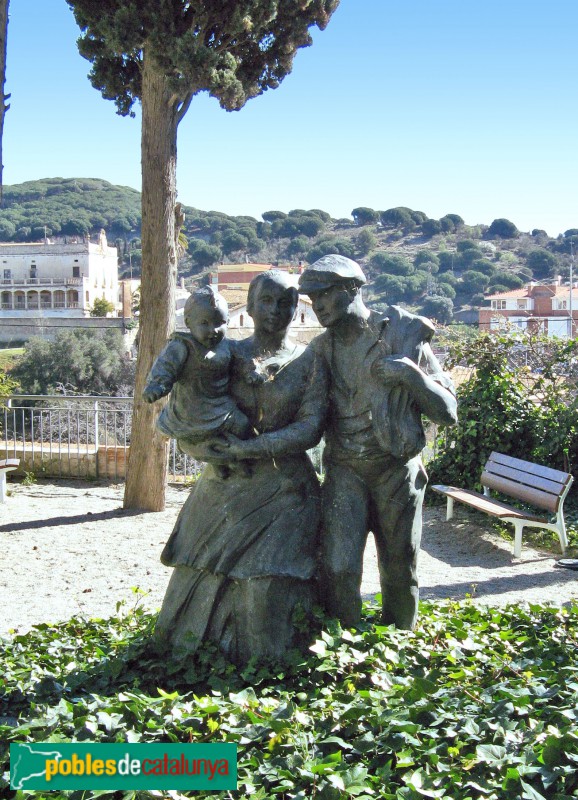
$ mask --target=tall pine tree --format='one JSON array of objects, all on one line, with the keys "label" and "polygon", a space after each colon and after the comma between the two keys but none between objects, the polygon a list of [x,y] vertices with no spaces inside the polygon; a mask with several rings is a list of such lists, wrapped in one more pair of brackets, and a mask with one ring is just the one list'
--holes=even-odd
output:
[{"label": "tall pine tree", "polygon": [[139,342],[131,448],[124,502],[125,508],[164,509],[167,454],[166,440],[155,429],[159,406],[142,403],[141,396],[147,372],[174,327],[177,225],[175,221],[177,140],[177,128],[195,94],[205,91],[216,98],[224,110],[239,110],[249,99],[277,86],[291,70],[297,49],[311,44],[310,26],[325,28],[340,0],[68,0],[82,33],[78,43],[80,53],[92,63],[90,81],[106,99],[114,100],[120,115],[130,115],[137,99],[142,105],[142,271]]},{"label": "tall pine tree", "polygon": [[5,112],[10,108],[6,101],[11,96],[4,93],[6,74],[7,39],[8,25],[8,18],[9,0],[0,0],[0,207],[3,203],[3,136]]}]

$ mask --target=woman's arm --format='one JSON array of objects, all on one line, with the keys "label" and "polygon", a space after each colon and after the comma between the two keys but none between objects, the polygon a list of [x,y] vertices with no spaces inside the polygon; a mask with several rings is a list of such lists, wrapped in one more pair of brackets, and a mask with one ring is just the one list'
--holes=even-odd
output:
[{"label": "woman's arm", "polygon": [[183,438],[178,440],[178,446],[181,451],[198,461],[219,464],[226,464],[235,459],[227,452],[228,439],[221,437],[216,437],[200,442],[195,442],[189,439]]},{"label": "woman's arm", "polygon": [[301,453],[315,446],[320,440],[325,427],[329,390],[329,375],[326,363],[323,356],[310,350],[306,386],[300,407],[293,422],[279,430],[261,434],[254,438],[243,441],[229,437],[229,444],[225,447],[217,446],[223,456],[228,453],[229,458],[243,459],[248,458],[268,458]]}]

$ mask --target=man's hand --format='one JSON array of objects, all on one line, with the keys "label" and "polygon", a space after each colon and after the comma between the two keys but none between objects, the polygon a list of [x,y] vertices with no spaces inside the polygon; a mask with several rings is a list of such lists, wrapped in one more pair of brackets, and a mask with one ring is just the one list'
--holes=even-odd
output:
[{"label": "man's hand", "polygon": [[374,362],[372,366],[372,373],[389,386],[398,385],[406,385],[419,369],[408,357],[389,357],[379,359]]}]

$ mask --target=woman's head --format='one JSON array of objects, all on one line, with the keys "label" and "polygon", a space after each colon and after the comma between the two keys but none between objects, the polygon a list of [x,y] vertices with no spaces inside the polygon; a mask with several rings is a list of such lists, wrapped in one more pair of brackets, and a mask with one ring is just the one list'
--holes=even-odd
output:
[{"label": "woman's head", "polygon": [[247,309],[248,314],[253,318],[255,329],[270,333],[275,333],[285,330],[293,319],[298,303],[298,291],[292,284],[288,274],[279,270],[270,270],[256,276],[251,282],[248,292]]}]

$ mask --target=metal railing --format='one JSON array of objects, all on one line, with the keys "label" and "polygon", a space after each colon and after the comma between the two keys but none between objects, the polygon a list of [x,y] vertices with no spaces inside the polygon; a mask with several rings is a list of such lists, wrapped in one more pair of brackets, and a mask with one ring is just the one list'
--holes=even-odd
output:
[{"label": "metal railing", "polygon": [[79,286],[83,281],[83,277],[44,278],[39,277],[19,278],[6,278],[0,279],[0,284],[7,286],[39,286],[48,285],[46,286],[70,285]]},{"label": "metal railing", "polygon": [[[128,397],[46,395],[10,395],[0,410],[0,458],[20,458],[20,471],[43,477],[103,479],[118,481],[125,480],[130,445],[133,399]],[[204,465],[180,451],[175,439],[169,441],[168,482],[181,483],[194,480]],[[308,453],[317,472],[323,473],[322,459],[323,441]]]},{"label": "metal railing", "polygon": [[[5,458],[20,458],[22,471],[38,476],[124,480],[130,447],[132,408],[132,397],[120,397],[47,395],[11,395],[1,410],[0,446]],[[169,447],[169,481],[182,483],[195,477],[201,469],[200,463],[179,451],[175,440],[171,440]]]},{"label": "metal railing", "polygon": [[49,301],[42,301],[39,306],[37,302],[25,304],[21,302],[17,302],[13,304],[8,302],[2,302],[1,305],[2,310],[13,310],[22,311],[31,310],[72,309],[76,309],[81,307],[79,301],[71,301],[67,302],[61,301],[57,301],[51,304]]}]

